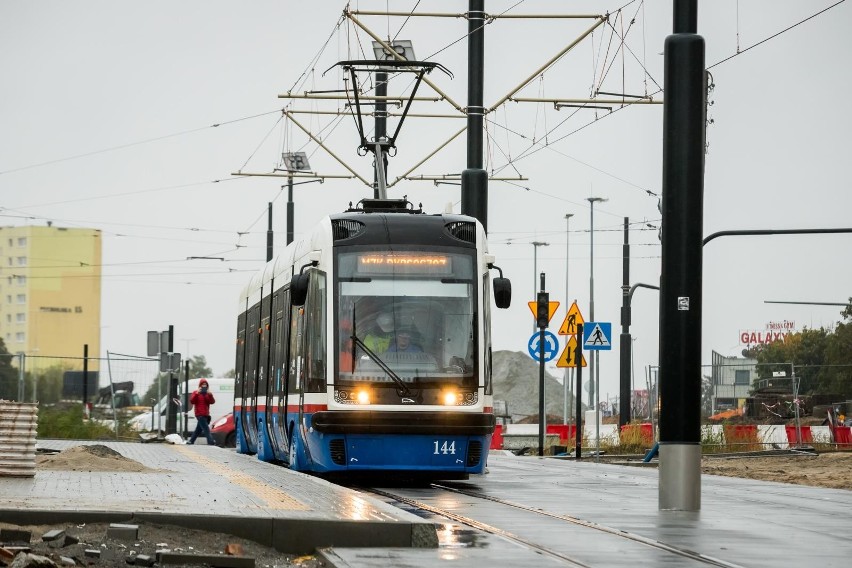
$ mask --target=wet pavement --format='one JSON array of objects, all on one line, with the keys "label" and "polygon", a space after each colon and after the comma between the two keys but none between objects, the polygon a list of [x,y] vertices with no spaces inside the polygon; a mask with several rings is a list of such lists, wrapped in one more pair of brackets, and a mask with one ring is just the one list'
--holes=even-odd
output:
[{"label": "wet pavement", "polygon": [[[345,488],[217,447],[106,442],[113,450],[158,471],[143,473],[38,470],[34,478],[0,478],[0,521],[24,524],[75,522],[126,522],[135,520],[189,527],[207,526],[291,553],[306,554],[319,547],[326,563],[337,568],[364,568],[382,566],[429,567],[444,564],[474,567],[607,566],[683,566],[766,567],[791,566],[849,567],[851,555],[849,512],[852,508],[852,491],[704,475],[701,479],[702,510],[695,512],[658,511],[658,471],[654,468],[548,458],[520,457],[499,451],[489,454],[489,473],[439,487],[387,487],[383,496]],[[82,442],[39,440],[38,447],[60,450]],[[475,519],[478,529],[467,525],[463,518]],[[199,511],[199,498],[208,505]]]}]

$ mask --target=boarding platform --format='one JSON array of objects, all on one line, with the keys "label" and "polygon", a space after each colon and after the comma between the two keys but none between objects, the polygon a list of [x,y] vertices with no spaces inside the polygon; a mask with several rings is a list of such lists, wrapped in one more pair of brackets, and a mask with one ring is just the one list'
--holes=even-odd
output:
[{"label": "boarding platform", "polygon": [[287,553],[306,554],[327,546],[410,547],[435,547],[437,543],[434,525],[412,514],[354,491],[280,466],[259,461],[256,457],[238,454],[234,450],[204,445],[176,445],[165,443],[102,442],[63,440],[37,440],[38,450],[61,450],[83,444],[98,444],[106,446],[154,471],[138,472],[85,472],[37,468],[34,477],[0,477],[0,521],[24,525],[68,522],[81,523],[126,523],[130,521],[146,522],[194,528],[201,526],[251,540]]}]

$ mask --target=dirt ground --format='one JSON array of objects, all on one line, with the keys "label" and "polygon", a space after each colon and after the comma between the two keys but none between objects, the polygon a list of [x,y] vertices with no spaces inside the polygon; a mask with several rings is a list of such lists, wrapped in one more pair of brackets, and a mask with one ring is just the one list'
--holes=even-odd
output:
[{"label": "dirt ground", "polygon": [[852,452],[831,452],[814,455],[782,455],[767,457],[703,457],[702,462],[702,474],[708,474],[796,484],[828,488],[852,490]]}]

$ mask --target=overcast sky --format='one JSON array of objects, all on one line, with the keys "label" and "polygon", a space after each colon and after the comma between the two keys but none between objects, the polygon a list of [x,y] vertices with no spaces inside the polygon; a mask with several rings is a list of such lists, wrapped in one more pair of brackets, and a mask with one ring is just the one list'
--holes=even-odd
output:
[{"label": "overcast sky", "polygon": [[[279,93],[342,88],[335,61],[362,58],[371,38],[341,15],[345,2],[220,2],[6,1],[0,4],[0,224],[89,227],[103,230],[102,351],[145,355],[145,331],[175,325],[177,351],[205,356],[217,375],[232,369],[238,293],[264,261],[268,202],[273,202],[277,249],[284,244],[286,195],[282,179],[232,176],[235,171],[266,173],[280,165],[281,151],[307,151],[313,172],[340,175],[347,171],[281,115],[280,109],[332,111],[344,104],[280,99]],[[538,249],[538,271],[545,271],[552,298],[564,302],[554,320],[554,332],[574,298],[589,320],[590,196],[609,198],[595,207],[595,320],[613,322],[614,351],[600,354],[602,395],[617,393],[619,312],[621,306],[623,217],[631,219],[631,283],[659,284],[660,260],[658,198],[661,194],[662,105],[638,105],[610,110],[554,109],[552,104],[508,102],[489,115],[487,166],[497,177],[520,176],[526,180],[490,183],[488,226],[492,251],[514,287],[514,306],[493,316],[495,348],[525,352],[533,321],[525,302],[534,298],[533,240],[550,243]],[[849,146],[852,118],[841,102],[851,90],[852,4],[842,3],[776,37],[770,37],[833,5],[834,1],[718,0],[699,2],[699,31],[705,38],[713,85],[705,179],[704,234],[730,229],[850,227]],[[769,304],[764,301],[844,302],[850,297],[850,236],[725,237],[704,247],[703,361],[709,364],[712,352],[739,355],[741,330],[764,331],[770,322],[793,321],[798,330],[836,323],[842,308]],[[671,33],[672,2],[488,1],[485,9],[492,14],[569,13],[611,13],[611,19],[518,93],[518,97],[587,98],[593,90],[661,97],[664,38]],[[588,29],[594,20],[498,19],[486,28],[485,104],[490,107]],[[454,74],[453,80],[437,71],[430,76],[455,102],[466,105],[466,19],[392,18],[362,15],[357,19],[380,36],[413,40],[416,57],[440,62]],[[357,180],[333,179],[295,187],[297,239],[322,218],[373,192]],[[388,178],[403,174],[463,126],[464,120],[411,118],[403,126]],[[372,180],[371,159],[357,156],[358,137],[352,118],[299,114],[295,117],[365,178]],[[637,387],[644,385],[645,367],[658,361],[658,294],[638,289],[633,302],[634,367]],[[404,180],[387,191],[391,197],[407,197],[430,212],[459,208],[459,186]],[[428,175],[459,173],[466,165],[464,134],[413,173]],[[409,12],[418,1],[352,2],[352,9]],[[462,14],[466,1],[424,2],[417,9]],[[413,113],[455,114],[447,102],[415,103]],[[393,94],[409,88],[407,78],[395,78],[388,91]],[[201,255],[225,260],[186,260]],[[626,35],[625,50],[614,33]]]}]

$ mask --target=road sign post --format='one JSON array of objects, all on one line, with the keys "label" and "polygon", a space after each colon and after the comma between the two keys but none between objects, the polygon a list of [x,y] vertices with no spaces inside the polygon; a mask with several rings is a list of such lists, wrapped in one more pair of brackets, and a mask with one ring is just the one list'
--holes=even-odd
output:
[{"label": "road sign post", "polygon": [[550,318],[552,315],[549,311],[549,295],[545,290],[545,272],[540,273],[540,291],[537,296],[537,322],[539,330],[539,456],[544,456],[544,444],[546,425],[545,395],[544,390],[545,340],[545,335]]},{"label": "road sign post", "polygon": [[[582,432],[582,402],[580,394],[582,387],[582,370],[584,365],[579,365],[576,370],[575,405],[576,405],[575,420],[575,459],[581,459]],[[582,358],[582,345],[580,340],[583,336],[583,322],[576,325],[577,336],[574,339],[576,347],[575,349],[574,362]]]}]

